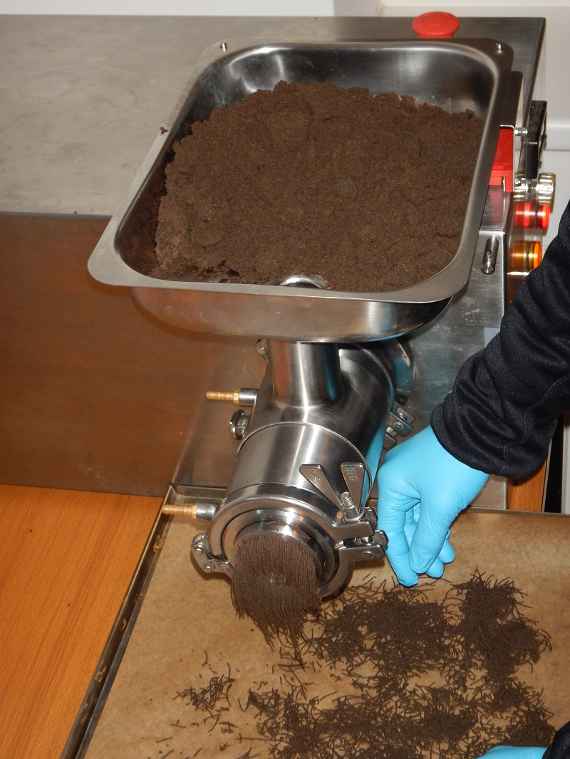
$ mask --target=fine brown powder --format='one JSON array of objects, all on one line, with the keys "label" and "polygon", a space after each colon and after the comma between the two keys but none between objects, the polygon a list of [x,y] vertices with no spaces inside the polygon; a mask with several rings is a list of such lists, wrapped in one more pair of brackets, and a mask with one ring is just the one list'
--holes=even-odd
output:
[{"label": "fine brown powder", "polygon": [[192,124],[192,133],[174,145],[174,158],[166,167],[166,194],[160,199],[153,276],[199,281],[279,284],[293,273],[322,277],[331,289],[350,291],[390,291],[422,281],[444,268],[457,251],[483,123],[470,112],[453,113],[394,94],[372,95],[364,89],[342,89],[330,84],[281,84],[272,92],[260,91],[235,104],[214,110],[207,121]]}]

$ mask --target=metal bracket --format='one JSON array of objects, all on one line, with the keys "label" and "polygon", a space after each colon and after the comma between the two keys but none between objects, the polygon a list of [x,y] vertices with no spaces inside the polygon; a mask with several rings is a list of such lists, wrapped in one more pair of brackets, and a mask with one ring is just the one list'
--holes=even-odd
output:
[{"label": "metal bracket", "polygon": [[322,465],[318,464],[302,464],[299,468],[300,474],[324,496],[332,503],[336,505],[341,511],[344,510],[344,505],[339,494],[336,491],[331,484]]},{"label": "metal bracket", "polygon": [[528,127],[525,142],[525,158],[523,166],[526,175],[532,179],[538,178],[541,161],[541,157],[545,144],[546,138],[547,116],[547,105],[546,101],[533,100],[530,104],[528,119]]},{"label": "metal bracket", "polygon": [[351,561],[355,563],[361,561],[378,560],[383,558],[388,544],[388,540],[385,534],[381,531],[375,531],[373,535],[367,538],[361,538],[350,541],[346,541],[339,547],[339,551],[349,556]]},{"label": "metal bracket", "polygon": [[219,558],[212,555],[207,535],[203,532],[195,536],[192,541],[191,554],[201,572],[205,574],[223,574],[231,578],[233,574],[233,568],[230,562]]},{"label": "metal bracket", "polygon": [[555,187],[555,175],[548,172],[540,173],[536,179],[530,178],[525,173],[517,173],[514,180],[513,199],[516,201],[524,201],[529,199],[534,195],[537,202],[541,205],[546,205],[551,209],[554,203]]},{"label": "metal bracket", "polygon": [[395,403],[387,418],[387,424],[385,429],[384,446],[385,450],[389,450],[397,444],[399,437],[404,437],[410,434],[413,430],[414,417],[405,410],[405,409]]},{"label": "metal bracket", "polygon": [[237,409],[232,415],[229,421],[229,427],[230,433],[235,440],[243,440],[247,432],[250,420],[250,415],[242,409]]},{"label": "metal bracket", "polygon": [[341,464],[341,472],[347,487],[354,507],[359,511],[362,504],[362,499],[364,480],[366,473],[364,465],[360,462],[345,462]]}]

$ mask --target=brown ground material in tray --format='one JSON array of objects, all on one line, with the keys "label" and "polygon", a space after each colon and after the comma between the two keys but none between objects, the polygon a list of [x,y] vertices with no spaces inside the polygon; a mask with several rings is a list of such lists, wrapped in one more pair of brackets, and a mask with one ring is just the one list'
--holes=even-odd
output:
[{"label": "brown ground material in tray", "polygon": [[342,90],[330,84],[296,85],[280,83],[273,92],[258,92],[236,104],[214,110],[208,121],[194,123],[191,134],[174,146],[175,157],[166,170],[166,194],[161,200],[156,238],[157,276],[202,281],[278,284],[291,274],[321,275],[332,289],[351,291],[387,291],[423,281],[443,268],[457,251],[482,129],[481,121],[469,112],[450,114],[438,107],[418,104],[413,99],[392,94],[373,96],[363,89]]}]

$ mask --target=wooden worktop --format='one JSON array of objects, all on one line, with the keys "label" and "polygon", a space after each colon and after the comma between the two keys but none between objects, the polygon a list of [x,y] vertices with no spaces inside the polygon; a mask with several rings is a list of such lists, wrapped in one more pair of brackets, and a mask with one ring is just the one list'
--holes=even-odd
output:
[{"label": "wooden worktop", "polygon": [[0,486],[0,681],[0,756],[12,759],[50,759],[60,755],[160,507],[161,499],[23,487]]}]

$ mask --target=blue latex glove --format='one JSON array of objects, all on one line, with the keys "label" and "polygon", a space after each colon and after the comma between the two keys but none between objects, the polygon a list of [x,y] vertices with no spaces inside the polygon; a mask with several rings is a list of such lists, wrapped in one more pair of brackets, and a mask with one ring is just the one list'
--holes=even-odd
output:
[{"label": "blue latex glove", "polygon": [[453,561],[455,554],[448,538],[451,525],[461,511],[471,504],[487,481],[488,475],[464,464],[452,456],[439,442],[430,426],[394,448],[386,457],[379,473],[378,528],[386,533],[388,540],[387,556],[393,570],[401,584],[409,586],[417,583],[419,573],[425,573],[437,579],[443,575],[445,564]]},{"label": "blue latex glove", "polygon": [[504,746],[500,746],[492,749],[479,759],[542,759],[547,749],[545,748],[533,747],[524,747],[520,748]]}]

